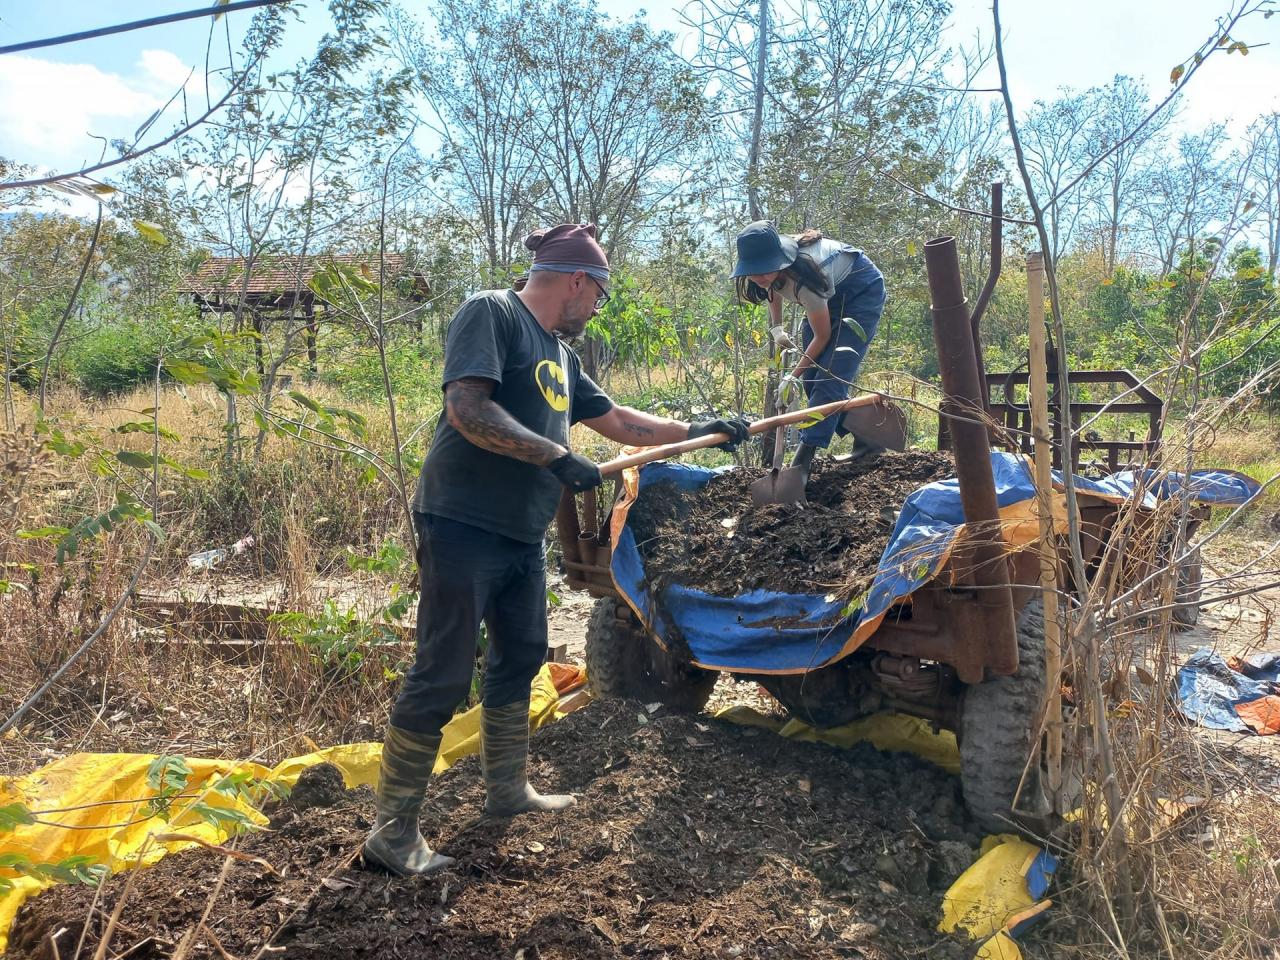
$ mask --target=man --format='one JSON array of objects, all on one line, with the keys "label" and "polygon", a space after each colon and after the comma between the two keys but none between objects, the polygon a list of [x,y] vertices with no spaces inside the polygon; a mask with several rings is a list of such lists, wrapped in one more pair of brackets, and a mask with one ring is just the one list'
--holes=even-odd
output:
[{"label": "man", "polygon": [[383,746],[377,821],[365,844],[365,855],[398,875],[426,874],[450,865],[453,859],[434,853],[420,834],[418,818],[445,724],[470,691],[481,623],[488,628],[488,647],[481,710],[481,763],[487,791],[486,815],[504,817],[532,810],[561,811],[576,802],[572,796],[541,795],[527,781],[529,687],[546,654],[547,636],[543,535],[555,512],[563,487],[582,492],[603,482],[597,464],[569,449],[570,425],[580,421],[607,438],[628,444],[653,445],[716,433],[729,434],[728,450],[747,437],[747,421],[714,419],[691,424],[654,416],[615,404],[580,369],[580,360],[563,341],[579,335],[608,298],[609,266],[592,225],[562,224],[525,239],[534,256],[527,282],[518,290],[480,292],[462,305],[452,320],[447,339],[444,374],[445,410],[422,470],[414,503],[420,577],[416,658],[392,711]]}]

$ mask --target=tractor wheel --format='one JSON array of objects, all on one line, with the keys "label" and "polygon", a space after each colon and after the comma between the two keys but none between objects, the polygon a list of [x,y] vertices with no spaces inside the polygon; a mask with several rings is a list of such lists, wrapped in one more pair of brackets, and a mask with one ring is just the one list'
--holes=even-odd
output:
[{"label": "tractor wheel", "polygon": [[585,655],[589,690],[599,699],[633,699],[648,703],[659,702],[675,712],[696,712],[705,707],[719,674],[681,661],[659,645],[636,619],[624,602],[611,596],[597,600],[587,629]]},{"label": "tractor wheel", "polygon": [[[1178,566],[1175,590],[1175,600],[1179,603],[1198,604],[1203,594],[1202,554],[1198,544]],[[1199,606],[1175,607],[1172,612],[1172,619],[1177,626],[1188,628],[1194,627],[1198,622],[1201,610]]]},{"label": "tractor wheel", "polygon": [[[962,700],[958,736],[961,764],[961,780],[966,805],[977,822],[992,833],[1006,832],[1018,825],[1012,809],[1031,812],[1021,819],[1024,825],[1041,832],[1051,826],[1041,770],[1028,770],[1021,797],[1014,799],[1029,755],[1045,689],[1044,621],[1042,600],[1035,598],[1024,607],[1017,621],[1019,668],[1016,674],[968,686]],[[1074,781],[1068,760],[1069,744],[1064,744],[1063,781],[1069,785]]]}]

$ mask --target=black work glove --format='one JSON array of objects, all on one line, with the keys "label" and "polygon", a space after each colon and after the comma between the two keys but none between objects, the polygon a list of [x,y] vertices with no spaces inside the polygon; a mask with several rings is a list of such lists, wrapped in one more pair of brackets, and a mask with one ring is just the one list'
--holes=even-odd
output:
[{"label": "black work glove", "polygon": [[720,433],[728,434],[730,439],[721,444],[717,445],[717,449],[733,452],[743,442],[748,438],[748,421],[741,417],[726,419],[722,418],[697,421],[691,424],[688,435],[688,439],[693,439],[711,434]]},{"label": "black work glove", "polygon": [[557,477],[564,486],[575,492],[581,492],[595,488],[603,483],[603,478],[597,465],[589,459],[573,452],[568,452],[547,465],[548,469]]}]

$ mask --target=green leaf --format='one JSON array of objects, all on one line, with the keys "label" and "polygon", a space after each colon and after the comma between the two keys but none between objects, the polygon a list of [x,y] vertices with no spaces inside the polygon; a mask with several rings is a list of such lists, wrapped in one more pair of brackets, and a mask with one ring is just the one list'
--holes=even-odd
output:
[{"label": "green leaf", "polygon": [[865,329],[855,320],[851,318],[843,318],[843,323],[858,336],[862,343],[866,343],[868,339]]},{"label": "green leaf", "polygon": [[65,536],[70,532],[70,528],[51,526],[47,526],[28,530],[19,530],[16,535],[21,539],[37,539],[60,538]]},{"label": "green leaf", "polygon": [[212,382],[213,378],[212,371],[206,365],[193,361],[173,358],[165,361],[164,366],[167,373],[176,380],[183,384],[192,385]]},{"label": "green leaf", "polygon": [[325,409],[316,401],[298,391],[289,391],[289,396],[294,402],[323,417],[327,416]]},{"label": "green leaf", "polygon": [[908,255],[912,257],[916,256],[918,248],[916,243],[913,241],[908,241],[906,247]]},{"label": "green leaf", "polygon": [[155,461],[151,455],[126,450],[116,452],[115,456],[117,460],[127,466],[150,470],[154,465]]},{"label": "green leaf", "polygon": [[179,435],[172,431],[151,421],[130,421],[113,428],[111,432],[124,434],[133,433],[158,434],[166,439],[173,440],[180,440]]},{"label": "green leaf", "polygon": [[0,832],[10,832],[18,826],[36,824],[36,818],[24,804],[16,803],[0,806]]},{"label": "green leaf", "polygon": [[133,223],[139,234],[148,242],[158,246],[165,246],[170,242],[161,227],[151,222],[135,219]]},{"label": "green leaf", "polygon": [[183,757],[174,755],[162,755],[155,758],[148,767],[146,782],[149,788],[164,796],[170,796],[180,792],[187,785],[192,771]]},{"label": "green leaf", "polygon": [[203,802],[198,802],[191,805],[190,811],[209,824],[218,828],[245,829],[254,827],[253,820],[243,811],[232,808],[217,807]]},{"label": "green leaf", "polygon": [[53,429],[50,434],[45,444],[56,453],[74,458],[80,456],[87,448],[86,443],[67,439],[61,430]]},{"label": "green leaf", "polygon": [[208,480],[212,478],[209,472],[201,468],[191,467],[185,465],[166,456],[162,456],[161,461],[163,465],[185,477],[198,480]]},{"label": "green leaf", "polygon": [[796,428],[802,430],[810,428],[822,422],[826,417],[822,414],[818,414],[814,413],[809,415],[803,420],[795,424]]}]

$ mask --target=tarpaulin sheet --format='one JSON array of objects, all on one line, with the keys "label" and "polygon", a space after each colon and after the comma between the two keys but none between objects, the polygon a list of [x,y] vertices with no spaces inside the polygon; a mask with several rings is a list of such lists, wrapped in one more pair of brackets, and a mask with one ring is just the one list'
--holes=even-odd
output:
[{"label": "tarpaulin sheet", "polygon": [[[164,854],[197,845],[191,841],[148,842],[148,835],[180,833],[215,845],[229,838],[228,829],[211,824],[189,809],[196,801],[239,811],[260,826],[267,822],[251,805],[210,790],[213,783],[229,774],[246,772],[256,780],[292,787],[304,769],[325,761],[339,767],[347,787],[376,786],[381,754],[380,742],[336,746],[284,761],[271,768],[247,761],[186,758],[192,772],[168,822],[138,815],[156,793],[147,786],[147,772],[156,756],[131,754],[71,754],[22,777],[0,779],[0,807],[19,802],[43,821],[0,834],[0,857],[17,854],[35,863],[55,863],[80,854],[113,872],[158,861]],[[534,681],[531,692],[530,723],[534,729],[557,718],[560,695],[581,685],[585,678],[579,667],[546,663]],[[456,716],[444,727],[442,745],[435,769],[439,772],[466,755],[478,752],[479,706]],[[22,902],[52,884],[5,869],[0,872],[15,885],[7,894],[0,894],[0,952],[4,952],[12,922]]]},{"label": "tarpaulin sheet", "polygon": [[[681,637],[697,664],[711,669],[763,673],[801,673],[831,663],[852,652],[875,631],[887,611],[934,577],[944,565],[964,522],[958,481],[954,478],[925,485],[911,494],[904,503],[861,608],[851,609],[846,599],[830,595],[755,590],[733,597],[722,597],[678,584],[665,584],[655,604],[627,516],[634,501],[655,484],[668,481],[683,489],[700,489],[719,471],[667,462],[654,462],[624,477],[626,495],[612,517],[612,575],[622,595],[659,639]],[[1244,502],[1256,494],[1261,486],[1246,476],[1218,470],[1195,473],[1188,482],[1176,474],[1161,478],[1127,472],[1098,481],[1076,478],[1081,492],[1115,502],[1127,501],[1141,489],[1144,501],[1184,490],[1201,502],[1228,504]],[[1018,455],[993,451],[991,458],[1003,535],[1007,548],[1014,551],[1034,541],[1039,535],[1034,486],[1029,461]],[[1056,528],[1065,529],[1061,495],[1051,506]]]},{"label": "tarpaulin sheet", "polygon": [[878,712],[838,727],[819,729],[794,718],[785,719],[768,716],[745,705],[736,705],[716,712],[716,718],[766,729],[786,738],[807,742],[820,742],[834,746],[848,748],[859,742],[866,742],[880,750],[912,753],[950,773],[959,775],[960,770],[959,748],[953,732],[945,730],[934,731],[927,720],[891,711]]},{"label": "tarpaulin sheet", "polygon": [[1179,711],[1190,720],[1204,727],[1242,733],[1250,731],[1260,734],[1274,734],[1280,731],[1280,672],[1276,668],[1277,655],[1261,655],[1253,666],[1254,677],[1234,668],[1221,655],[1207,648],[1201,648],[1194,652],[1179,669],[1176,680]]},{"label": "tarpaulin sheet", "polygon": [[1057,859],[1046,851],[1014,835],[1002,834],[985,838],[979,859],[952,884],[943,898],[943,916],[938,929],[947,933],[963,932],[971,938],[985,941],[975,957],[993,960],[1020,960],[1022,955],[1014,941],[1051,906],[1051,901],[1042,899],[1057,868]]}]

